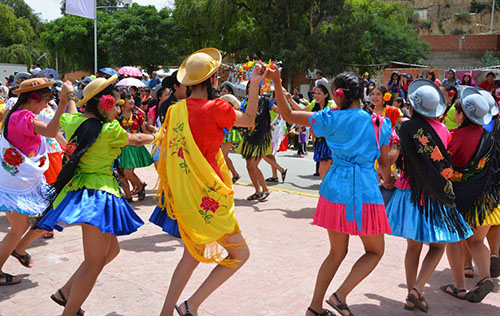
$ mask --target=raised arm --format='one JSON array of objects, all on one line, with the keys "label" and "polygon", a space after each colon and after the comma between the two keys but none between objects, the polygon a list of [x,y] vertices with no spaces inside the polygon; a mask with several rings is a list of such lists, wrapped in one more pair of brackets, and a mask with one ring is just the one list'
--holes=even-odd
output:
[{"label": "raised arm", "polygon": [[137,146],[141,146],[146,145],[152,143],[156,136],[157,135],[151,134],[145,134],[141,133],[135,134],[129,133],[128,136],[128,140],[127,145]]},{"label": "raised arm", "polygon": [[283,91],[281,88],[281,78],[279,69],[277,67],[273,67],[273,69],[268,69],[267,73],[269,78],[274,81],[276,100],[279,108],[279,112],[284,120],[290,123],[294,123],[305,126],[310,126],[309,119],[314,113],[302,111],[292,111],[286,99]]},{"label": "raised arm", "polygon": [[287,92],[285,93],[285,97],[288,102],[292,107],[294,110],[299,111],[308,111],[307,107],[304,107],[296,103],[291,94]]},{"label": "raised arm", "polygon": [[56,137],[59,132],[60,126],[59,120],[62,114],[65,113],[68,103],[69,95],[73,92],[73,88],[67,81],[62,87],[61,91],[59,93],[60,102],[58,106],[54,116],[48,124],[46,124],[39,120],[35,120],[34,125],[34,131],[35,133],[43,136],[52,138]]},{"label": "raised arm", "polygon": [[256,64],[252,73],[250,81],[248,84],[250,84],[248,102],[247,108],[245,113],[235,110],[236,118],[235,126],[246,127],[252,127],[254,124],[257,111],[259,94],[259,84],[265,77],[269,69],[267,69],[261,64]]}]

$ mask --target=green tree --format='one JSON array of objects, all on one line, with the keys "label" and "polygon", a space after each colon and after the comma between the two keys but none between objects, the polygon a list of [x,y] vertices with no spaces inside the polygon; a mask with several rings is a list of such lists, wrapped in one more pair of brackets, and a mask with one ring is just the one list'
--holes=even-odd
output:
[{"label": "green tree", "polygon": [[36,35],[39,35],[43,30],[43,24],[40,18],[39,14],[34,13],[30,6],[25,3],[24,0],[0,0],[0,4],[4,4],[12,9],[17,17],[22,17],[28,20]]},{"label": "green tree", "polygon": [[112,65],[138,65],[150,71],[156,70],[159,65],[175,64],[181,61],[183,56],[179,56],[179,52],[183,52],[185,39],[182,35],[182,30],[176,26],[170,11],[167,9],[162,9],[159,13],[154,6],[141,6],[135,3],[127,9],[117,11],[102,27],[102,34],[101,39],[106,46],[106,52],[110,56]]},{"label": "green tree", "polygon": [[23,17],[17,17],[13,9],[5,4],[0,3],[0,25],[0,62],[8,63],[31,64],[38,56],[40,52],[33,44],[35,37],[35,33],[31,25],[29,20]]}]

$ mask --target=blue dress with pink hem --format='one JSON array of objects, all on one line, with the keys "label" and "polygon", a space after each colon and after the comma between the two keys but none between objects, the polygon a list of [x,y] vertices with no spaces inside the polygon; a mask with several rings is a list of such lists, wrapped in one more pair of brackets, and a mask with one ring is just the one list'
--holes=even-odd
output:
[{"label": "blue dress with pink hem", "polygon": [[314,223],[327,229],[352,235],[377,235],[391,232],[385,211],[384,202],[378,184],[378,177],[373,165],[380,155],[380,146],[388,145],[391,134],[391,123],[388,118],[384,118],[379,129],[372,120],[372,115],[363,109],[357,109],[335,110],[325,109],[310,116],[310,123],[317,137],[325,137],[328,146],[332,152],[332,166],[326,175],[320,187],[320,197],[314,217]]}]

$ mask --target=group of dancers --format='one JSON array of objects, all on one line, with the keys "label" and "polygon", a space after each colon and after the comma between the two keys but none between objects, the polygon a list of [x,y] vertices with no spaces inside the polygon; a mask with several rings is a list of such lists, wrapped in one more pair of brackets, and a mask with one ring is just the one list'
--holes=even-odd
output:
[{"label": "group of dancers", "polygon": [[[26,249],[29,244],[46,232],[63,229],[63,225],[81,225],[85,260],[63,286],[50,296],[53,301],[64,307],[63,315],[84,315],[82,307],[103,268],[117,256],[120,250],[117,236],[132,234],[144,223],[127,202],[133,192],[122,193],[113,171],[114,162],[120,156],[147,164],[154,160],[159,177],[157,194],[158,205],[149,219],[167,233],[182,238],[184,252],[174,271],[160,315],[198,315],[199,306],[248,260],[250,252],[235,216],[233,181],[225,160],[227,133],[235,127],[247,127],[253,132],[243,139],[237,151],[250,157],[267,153],[271,141],[265,129],[261,131],[258,124],[270,126],[267,117],[262,115],[270,105],[259,98],[260,82],[267,78],[274,82],[277,111],[287,122],[311,128],[316,137],[315,154],[322,157],[319,170],[323,180],[313,222],[327,231],[331,248],[319,270],[310,306],[306,308],[306,316],[335,314],[323,307],[326,291],[347,253],[350,235],[360,237],[365,250],[337,290],[326,298],[326,304],[342,315],[353,315],[347,303],[348,294],[372,272],[384,254],[384,234],[390,234],[408,239],[405,264],[408,293],[403,309],[427,312],[429,308],[423,295],[424,287],[446,250],[454,281],[441,287],[444,292],[457,298],[477,303],[493,290],[492,273],[498,263],[500,212],[500,137],[497,105],[484,92],[474,88],[440,88],[427,79],[416,80],[408,88],[410,119],[404,120],[384,102],[384,88],[375,88],[371,98],[375,105],[371,112],[363,109],[364,80],[350,71],[339,74],[331,85],[326,80],[316,83],[319,104],[307,111],[281,89],[281,72],[275,65],[256,64],[252,72],[243,112],[236,109],[239,104],[230,97],[216,98],[213,93],[222,54],[213,47],[194,52],[186,58],[170,84],[172,88],[167,106],[157,105],[153,112],[159,128],[145,133],[147,122],[141,114],[135,115],[131,95],[114,87],[117,76],[95,79],[85,87],[82,99],[75,105],[72,86],[65,82],[59,93],[59,102],[50,120],[43,121],[38,117],[51,98],[51,82],[41,77],[23,81],[15,92],[18,96],[16,103],[6,111],[0,139],[0,210],[7,215],[11,227],[0,244],[0,285],[18,284],[22,280],[1,270],[10,255],[29,268],[33,262]],[[60,138],[60,128],[64,133],[65,162],[51,186],[44,174],[52,163],[47,138]],[[217,264],[195,292],[182,303],[178,301],[199,262]],[[480,281],[470,290],[465,289],[464,258],[469,252],[477,265]],[[140,199],[145,185],[133,175],[134,163],[120,162]],[[457,128],[450,133],[442,122],[452,107]],[[431,245],[419,270],[419,257],[424,243]],[[386,206],[380,188],[393,191]],[[262,134],[265,145],[254,143],[251,135]],[[142,146],[153,143],[152,160]],[[29,216],[39,216],[30,230]],[[259,184],[264,178],[256,172],[252,175]],[[266,198],[265,191],[257,192],[257,199]],[[483,242],[488,234],[490,249]]]}]

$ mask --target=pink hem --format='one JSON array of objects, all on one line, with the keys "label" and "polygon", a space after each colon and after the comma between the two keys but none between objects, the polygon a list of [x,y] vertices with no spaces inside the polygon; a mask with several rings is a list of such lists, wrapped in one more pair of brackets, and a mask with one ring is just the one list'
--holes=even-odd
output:
[{"label": "pink hem", "polygon": [[346,220],[346,216],[345,205],[331,202],[320,195],[313,221],[314,224],[327,229],[351,235],[357,235],[361,236],[370,235],[388,234],[392,232],[388,220],[384,204],[363,204],[362,208],[362,232],[359,231],[356,221],[350,222]]}]

